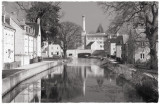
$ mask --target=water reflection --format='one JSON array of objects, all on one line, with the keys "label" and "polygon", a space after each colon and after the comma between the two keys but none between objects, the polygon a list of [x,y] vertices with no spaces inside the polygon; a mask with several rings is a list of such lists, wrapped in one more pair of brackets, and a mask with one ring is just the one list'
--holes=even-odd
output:
[{"label": "water reflection", "polygon": [[[49,70],[35,81],[31,83],[31,82],[26,83],[28,84],[21,85],[21,89],[22,89],[16,97],[12,94],[10,94],[11,96],[15,98],[10,102],[141,102],[143,101],[141,97],[137,94],[135,88],[124,78],[123,74],[118,75],[110,70],[101,68],[98,65],[98,64],[97,60],[85,59],[81,59],[63,66],[56,67],[53,69]],[[88,64],[86,63],[89,62]]]},{"label": "water reflection", "polygon": [[21,84],[21,88],[24,86],[28,86],[24,89],[22,89],[24,90],[20,92],[11,102],[12,103],[17,102],[15,103],[20,102],[40,102],[41,96],[41,80],[37,80],[39,81],[33,83],[29,85],[30,84],[22,85]]}]

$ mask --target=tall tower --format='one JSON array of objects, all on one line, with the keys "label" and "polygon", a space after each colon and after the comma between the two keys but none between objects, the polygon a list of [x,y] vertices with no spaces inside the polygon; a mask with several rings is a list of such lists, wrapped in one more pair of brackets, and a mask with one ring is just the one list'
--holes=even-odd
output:
[{"label": "tall tower", "polygon": [[82,49],[85,49],[86,45],[86,36],[85,23],[85,16],[82,16],[82,23],[83,29],[81,37],[82,43]]}]

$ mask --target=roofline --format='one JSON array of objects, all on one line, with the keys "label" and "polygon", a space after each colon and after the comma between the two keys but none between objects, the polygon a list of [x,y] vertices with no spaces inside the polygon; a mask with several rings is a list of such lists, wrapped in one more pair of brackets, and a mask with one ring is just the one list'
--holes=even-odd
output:
[{"label": "roofline", "polygon": [[11,29],[16,31],[16,29],[10,27],[3,24],[2,23],[3,26]]},{"label": "roofline", "polygon": [[[20,26],[21,25],[17,23],[14,19],[10,17],[22,30],[26,30],[24,29]],[[20,22],[18,19],[17,20]]]}]

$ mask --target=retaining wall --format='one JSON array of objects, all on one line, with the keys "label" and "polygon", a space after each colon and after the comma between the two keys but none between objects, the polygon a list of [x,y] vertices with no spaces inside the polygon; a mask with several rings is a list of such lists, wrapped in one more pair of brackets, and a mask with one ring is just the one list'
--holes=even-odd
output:
[{"label": "retaining wall", "polygon": [[4,78],[2,81],[2,96],[6,94],[8,92],[18,84],[24,80],[33,76],[36,74],[48,69],[60,64],[62,63],[57,61],[53,62],[49,61],[51,62],[44,61],[46,62],[44,62],[32,64],[25,66],[17,68],[14,69],[23,69],[25,70],[21,71],[9,76],[9,77]]}]

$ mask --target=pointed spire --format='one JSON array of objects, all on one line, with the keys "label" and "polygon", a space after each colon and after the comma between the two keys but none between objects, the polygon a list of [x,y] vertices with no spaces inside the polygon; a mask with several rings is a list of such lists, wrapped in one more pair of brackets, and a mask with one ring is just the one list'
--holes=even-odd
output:
[{"label": "pointed spire", "polygon": [[97,33],[104,33],[102,25],[100,24],[96,32]]}]

